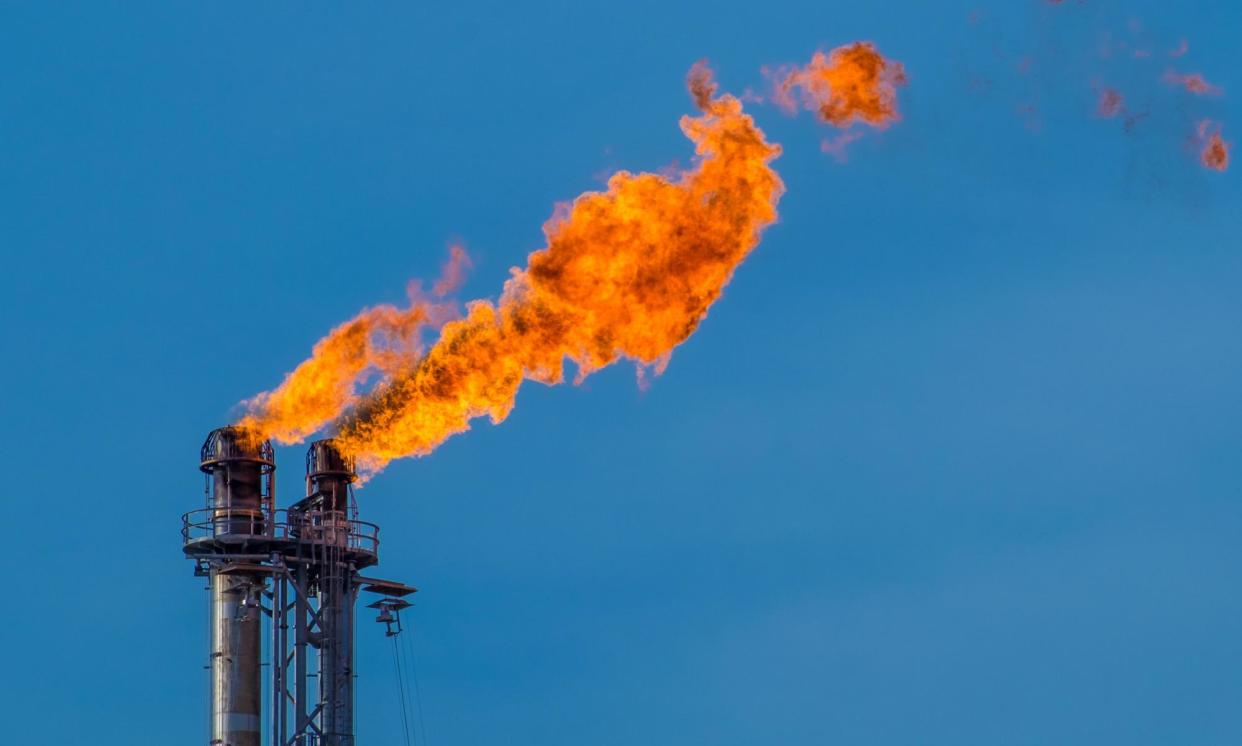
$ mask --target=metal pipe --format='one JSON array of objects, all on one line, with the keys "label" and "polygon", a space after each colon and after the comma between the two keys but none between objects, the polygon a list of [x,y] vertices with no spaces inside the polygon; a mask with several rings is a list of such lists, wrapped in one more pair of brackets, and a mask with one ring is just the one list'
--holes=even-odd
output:
[{"label": "metal pipe", "polygon": [[[261,624],[260,601],[266,582],[265,573],[227,571],[225,566],[216,565],[210,570],[212,633],[211,664],[212,696],[211,743],[220,746],[260,746],[262,725]],[[240,534],[244,541],[263,532],[267,517],[264,500],[271,493],[270,484],[275,465],[270,443],[255,441],[237,427],[225,427],[211,432],[201,450],[200,469],[209,476],[214,535],[218,539]]]},{"label": "metal pipe", "polygon": [[349,548],[351,493],[351,485],[356,479],[352,461],[343,455],[331,439],[312,442],[306,458],[307,498],[317,502],[320,513],[320,544],[323,554],[318,585],[320,643],[318,652],[320,701],[323,708],[320,718],[324,746],[354,746],[353,688],[355,579],[356,572],[344,555]]},{"label": "metal pipe", "polygon": [[261,746],[261,700],[260,639],[261,629],[258,598],[262,583],[252,576],[222,573],[213,570],[211,574],[212,594],[212,744],[223,746]]},{"label": "metal pipe", "polygon": [[211,432],[201,450],[200,470],[208,475],[210,483],[209,499],[213,514],[215,536],[222,537],[230,534],[257,535],[265,532],[265,514],[270,498],[275,467],[271,444],[265,441],[259,442],[237,427],[224,427]]},{"label": "metal pipe", "polygon": [[324,707],[321,718],[325,746],[354,746],[353,715],[353,666],[354,590],[350,581],[351,570],[339,560],[324,568],[327,574],[320,578],[319,588],[320,622],[322,637],[318,656],[319,670],[320,700]]},{"label": "metal pipe", "polygon": [[306,594],[308,575],[307,564],[300,563],[296,572],[295,625],[295,714],[295,733],[298,734],[296,746],[309,746],[305,739],[309,715],[306,709],[307,701],[307,667],[309,606]]},{"label": "metal pipe", "polygon": [[286,702],[288,659],[286,635],[287,631],[287,624],[285,595],[287,586],[286,569],[282,559],[273,552],[272,561],[274,567],[271,598],[270,635],[271,633],[269,663],[271,670],[271,711],[270,716],[271,742],[272,746],[283,746],[285,742],[286,716],[287,709]]}]

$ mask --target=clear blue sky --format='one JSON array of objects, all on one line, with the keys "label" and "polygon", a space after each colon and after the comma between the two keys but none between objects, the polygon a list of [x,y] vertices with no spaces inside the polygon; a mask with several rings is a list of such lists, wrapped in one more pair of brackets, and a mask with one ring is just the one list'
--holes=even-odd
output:
[{"label": "clear blue sky", "polygon": [[[818,152],[819,127],[757,108],[767,134],[784,145],[781,218],[662,378],[643,394],[630,368],[609,369],[578,388],[525,387],[510,421],[453,439],[431,458],[395,464],[359,494],[364,516],[383,525],[382,574],[422,587],[412,618],[430,744],[1221,744],[1242,742],[1242,506],[1239,502],[1242,244],[1239,173],[1201,170],[1185,140],[1198,116],[1224,119],[1226,138],[1242,140],[1233,92],[1240,89],[1242,9],[1236,2],[806,2],[718,3],[367,3],[347,11],[287,3],[7,3],[0,10],[0,298],[9,588],[0,621],[6,743],[163,745],[204,741],[205,594],[180,553],[178,515],[201,504],[198,446],[239,400],[276,383],[328,328],[370,303],[402,300],[406,279],[435,276],[449,240],[462,239],[478,263],[464,296],[495,296],[509,268],[539,246],[553,204],[595,187],[612,168],[651,169],[691,156],[676,119],[691,107],[681,80],[694,59],[710,57],[726,89],[760,85],[760,65],[807,59],[814,49],[869,38],[909,69],[899,126],[855,145],[845,166]],[[396,745],[400,731],[388,645],[367,613],[359,616],[361,742]],[[1133,18],[1158,52],[1190,40],[1183,66],[1226,88],[1227,96],[1193,101],[1153,81],[1167,61],[1142,68],[1096,57],[1103,32],[1124,40]],[[1094,79],[1117,84],[1153,113],[1131,133],[1092,116]],[[300,485],[302,448],[280,449],[283,501]]]}]

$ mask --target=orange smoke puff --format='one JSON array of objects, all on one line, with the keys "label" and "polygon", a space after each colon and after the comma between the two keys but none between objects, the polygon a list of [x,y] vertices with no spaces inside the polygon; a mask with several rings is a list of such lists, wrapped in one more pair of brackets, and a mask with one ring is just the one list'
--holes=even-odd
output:
[{"label": "orange smoke puff", "polygon": [[837,48],[826,54],[816,51],[807,67],[781,70],[785,75],[775,86],[774,99],[790,113],[797,109],[793,91],[800,89],[802,106],[808,110],[815,111],[823,121],[838,127],[845,127],[857,121],[882,128],[899,119],[896,102],[896,88],[907,83],[903,64],[884,58],[870,42],[859,42]]},{"label": "orange smoke puff", "polygon": [[450,258],[442,268],[441,277],[433,286],[432,293],[438,297],[442,297],[461,287],[469,270],[474,267],[472,261],[462,246],[455,244],[450,247]]},{"label": "orange smoke puff", "polygon": [[1201,161],[1203,165],[1211,169],[1224,172],[1228,167],[1230,155],[1231,143],[1224,141],[1219,133],[1214,133],[1201,153]]},{"label": "orange smoke puff", "polygon": [[[497,304],[480,300],[469,305],[466,317],[445,323],[437,341],[425,354],[409,357],[402,368],[382,370],[383,379],[332,424],[341,449],[355,458],[365,477],[375,473],[396,457],[428,454],[448,438],[469,428],[471,420],[485,416],[497,424],[511,413],[517,392],[525,379],[550,384],[563,382],[565,359],[575,362],[579,378],[624,358],[660,373],[674,349],[695,331],[743,259],[755,248],[764,229],[774,221],[783,183],[770,165],[781,149],[768,142],[734,96],[719,95],[707,65],[699,63],[691,70],[687,85],[702,115],[681,119],[681,129],[696,146],[697,164],[675,175],[614,173],[605,192],[589,192],[558,208],[544,228],[548,247],[530,254],[527,269],[514,269]],[[284,433],[307,434],[323,424],[322,413],[330,408],[305,398],[306,389],[289,385],[297,370],[276,391],[258,398],[260,406],[279,398],[290,416],[279,421]],[[339,362],[320,343],[312,359],[300,365],[331,370]],[[359,368],[356,354],[330,379],[349,379]],[[259,415],[255,427],[273,424]]]},{"label": "orange smoke puff", "polygon": [[697,107],[705,112],[709,107],[718,87],[714,79],[714,75],[706,60],[698,60],[692,66],[687,75],[687,87]]},{"label": "orange smoke puff", "polygon": [[738,96],[739,100],[745,104],[762,104],[766,103],[766,97],[762,94],[748,87]]},{"label": "orange smoke puff", "polygon": [[849,144],[861,138],[863,133],[856,130],[843,133],[835,137],[826,139],[821,142],[821,151],[831,156],[839,163],[846,163],[848,159],[847,148]]},{"label": "orange smoke puff", "polygon": [[1195,73],[1181,75],[1173,71],[1167,71],[1162,79],[1166,83],[1179,86],[1193,93],[1201,95],[1219,95],[1223,93],[1223,89],[1207,82],[1201,74]]},{"label": "orange smoke puff", "polygon": [[1097,109],[1097,113],[1100,117],[1107,118],[1111,118],[1116,116],[1123,110],[1123,98],[1119,91],[1111,88],[1105,88],[1100,91]]},{"label": "orange smoke puff", "polygon": [[1220,126],[1211,120],[1204,120],[1197,126],[1198,139],[1205,142],[1200,154],[1200,162],[1207,168],[1224,172],[1228,167],[1232,144],[1224,140],[1220,133]]}]

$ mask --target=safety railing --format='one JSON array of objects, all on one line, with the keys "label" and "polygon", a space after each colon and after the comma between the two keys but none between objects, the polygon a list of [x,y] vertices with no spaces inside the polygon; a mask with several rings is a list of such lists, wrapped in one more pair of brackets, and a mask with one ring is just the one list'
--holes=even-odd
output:
[{"label": "safety railing", "polygon": [[236,425],[215,429],[209,434],[200,451],[200,458],[203,465],[229,461],[250,461],[262,464],[264,473],[268,473],[275,469],[273,446],[269,440],[256,441],[253,435]]},{"label": "safety railing", "polygon": [[278,509],[273,517],[264,512],[223,508],[203,508],[185,513],[182,517],[182,539],[184,545],[216,542],[233,543],[275,540],[335,546],[362,553],[378,555],[379,527],[373,523],[345,518],[342,514],[330,511]]},{"label": "safety railing", "polygon": [[283,530],[282,538],[319,545],[335,546],[373,555],[378,554],[379,526],[368,522],[347,519],[343,513],[313,509],[305,511],[281,509],[277,511],[278,521],[276,525],[278,531]]}]

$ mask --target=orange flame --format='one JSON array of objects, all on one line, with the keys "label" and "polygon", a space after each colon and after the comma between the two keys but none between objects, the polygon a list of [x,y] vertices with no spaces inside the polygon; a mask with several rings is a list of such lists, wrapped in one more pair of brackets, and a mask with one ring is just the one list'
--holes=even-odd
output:
[{"label": "orange flame", "polygon": [[807,67],[778,69],[774,99],[790,113],[797,109],[794,93],[799,88],[801,105],[808,110],[815,111],[824,122],[839,127],[847,127],[858,120],[875,127],[885,127],[899,118],[896,101],[896,88],[906,83],[905,71],[901,63],[885,59],[870,42],[858,42],[851,45],[836,48],[827,54],[816,51]]},{"label": "orange flame", "polygon": [[340,415],[357,397],[357,387],[374,371],[391,375],[402,368],[409,356],[417,354],[418,331],[429,321],[428,306],[415,302],[406,310],[387,305],[364,310],[352,319],[337,327],[315,345],[311,357],[296,367],[274,391],[261,393],[245,403],[251,411],[240,423],[245,430],[260,439],[271,437],[283,443],[299,442],[320,429],[322,425]]},{"label": "orange flame", "polygon": [[[681,130],[696,144],[697,165],[674,176],[620,172],[610,178],[607,191],[582,194],[572,204],[560,205],[544,228],[548,246],[530,255],[527,269],[514,269],[498,304],[480,300],[469,304],[466,317],[443,324],[438,341],[424,353],[414,343],[421,328],[436,321],[425,306],[372,309],[330,333],[276,390],[251,399],[243,427],[281,442],[297,442],[331,422],[342,449],[356,458],[363,473],[374,474],[394,458],[428,454],[452,435],[469,429],[471,420],[486,415],[496,424],[508,417],[523,380],[563,383],[566,357],[577,365],[577,380],[624,357],[661,373],[675,348],[695,331],[739,264],[757,244],[763,230],[774,221],[783,183],[769,164],[781,150],[768,142],[734,96],[717,94],[710,70],[701,62],[689,72],[688,87],[702,115],[682,117]],[[356,387],[376,371],[381,380],[369,393],[357,395]]]}]

